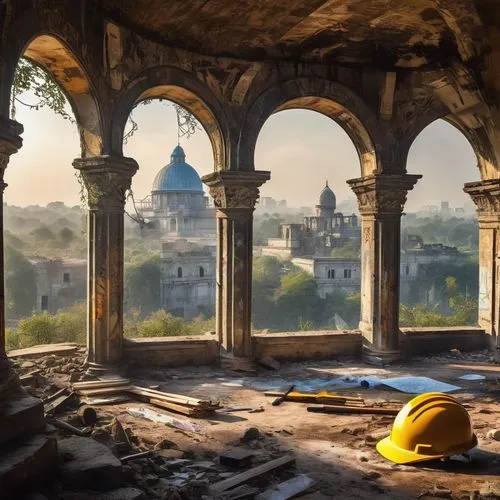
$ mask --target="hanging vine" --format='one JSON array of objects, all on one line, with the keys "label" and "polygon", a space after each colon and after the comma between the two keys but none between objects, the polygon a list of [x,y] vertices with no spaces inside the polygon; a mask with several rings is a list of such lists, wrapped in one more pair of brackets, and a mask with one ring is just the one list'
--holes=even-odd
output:
[{"label": "hanging vine", "polygon": [[[11,117],[15,119],[18,104],[36,111],[45,108],[49,109],[71,123],[76,124],[74,117],[68,112],[69,106],[68,99],[58,83],[51,74],[27,58],[21,58],[15,72],[11,95]],[[163,103],[174,107],[176,113],[178,142],[182,138],[188,139],[201,128],[199,123],[191,113],[183,107],[164,98],[159,98]],[[151,98],[137,104],[131,112],[127,124],[127,129],[124,133],[123,140],[125,144],[140,129],[134,118],[134,109],[140,104],[146,105],[152,102]],[[125,211],[128,216],[140,225],[141,229],[145,224],[145,220],[137,209],[132,189],[127,191],[127,200],[131,199],[135,212],[134,217]],[[80,200],[82,205],[86,206],[88,202],[88,195],[86,187],[80,172],[76,171],[75,175],[80,185]],[[32,93],[36,100],[32,102],[27,102],[19,96],[28,92]]]}]

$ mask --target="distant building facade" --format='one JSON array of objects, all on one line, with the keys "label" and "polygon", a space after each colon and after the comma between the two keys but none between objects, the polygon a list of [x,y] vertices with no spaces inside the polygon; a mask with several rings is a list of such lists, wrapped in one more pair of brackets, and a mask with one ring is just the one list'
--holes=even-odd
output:
[{"label": "distant building facade", "polygon": [[78,302],[82,302],[86,301],[87,265],[86,259],[62,259],[34,258],[29,260],[34,267],[36,278],[36,297],[35,310],[38,312],[47,312],[51,314],[55,314],[60,310],[66,309]]},{"label": "distant building facade", "polygon": [[316,212],[314,216],[305,217],[302,224],[280,224],[280,237],[269,239],[268,245],[262,248],[262,255],[274,256],[278,258],[285,259],[302,256],[313,257],[329,257],[334,248],[342,247],[351,240],[360,241],[360,229],[358,218],[355,214],[346,216],[336,210],[336,196],[327,183],[325,187],[320,194],[319,202],[316,206]]},{"label": "distant building facade", "polygon": [[215,273],[216,251],[215,246],[202,246],[196,243],[180,240],[162,243],[161,267],[162,271],[161,282],[161,291],[160,295],[162,307],[169,312],[177,316],[181,316],[187,319],[191,319],[200,314],[211,316],[215,309]]},{"label": "distant building facade", "polygon": [[204,193],[201,178],[195,169],[185,161],[186,157],[182,147],[176,146],[173,151],[169,163],[160,170],[154,179],[151,195],[138,203],[138,210],[143,218],[157,229],[162,240],[161,267],[161,288],[160,293],[162,308],[175,315],[190,319],[201,313],[213,317],[215,310],[215,296],[216,226],[215,209]]}]

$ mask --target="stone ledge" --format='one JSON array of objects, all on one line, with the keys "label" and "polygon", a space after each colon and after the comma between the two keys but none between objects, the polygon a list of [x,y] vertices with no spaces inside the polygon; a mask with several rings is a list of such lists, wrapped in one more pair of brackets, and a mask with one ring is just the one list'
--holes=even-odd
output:
[{"label": "stone ledge", "polygon": [[171,366],[194,365],[212,365],[218,363],[219,359],[219,344],[216,335],[204,336],[170,337],[162,337],[127,339],[124,340],[124,355],[125,361],[135,365],[146,366],[162,366],[166,367]]},{"label": "stone ledge", "polygon": [[434,354],[455,349],[466,352],[467,351],[481,350],[488,347],[489,337],[482,328],[465,326],[463,327],[418,327],[401,328],[400,340],[402,353],[405,357],[418,356],[428,354]]},{"label": "stone ledge", "polygon": [[49,355],[70,356],[76,353],[80,346],[75,343],[61,343],[57,344],[45,344],[33,346],[28,348],[12,350],[7,353],[9,358],[30,358],[34,359]]},{"label": "stone ledge", "polygon": [[359,331],[354,331],[350,332],[344,331],[340,332],[336,331],[308,331],[306,332],[286,332],[262,334],[256,334],[252,335],[253,356],[258,359],[266,356],[270,356],[279,360],[304,360],[325,359],[332,358],[336,356],[361,356],[362,337]]}]

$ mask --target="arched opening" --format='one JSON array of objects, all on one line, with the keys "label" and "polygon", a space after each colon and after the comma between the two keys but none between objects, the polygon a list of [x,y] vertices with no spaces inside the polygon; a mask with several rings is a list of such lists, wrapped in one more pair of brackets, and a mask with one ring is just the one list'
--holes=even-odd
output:
[{"label": "arched opening", "polygon": [[444,120],[437,120],[426,127],[414,141],[409,151],[407,167],[408,172],[422,174],[422,178],[408,195],[402,222],[402,231],[400,273],[400,323],[402,327],[453,326],[476,325],[478,316],[478,223],[474,204],[468,194],[463,191],[464,183],[480,179],[477,156],[469,141],[455,126]]},{"label": "arched opening", "polygon": [[[69,48],[55,36],[40,35],[29,42],[18,64],[11,94],[13,117],[24,126],[23,147],[18,154],[12,156],[5,174],[8,185],[4,195],[5,270],[7,303],[7,334],[8,348],[25,347],[35,344],[68,341],[86,342],[86,302],[87,254],[85,210],[81,203],[82,186],[76,181],[72,161],[77,156],[97,155],[101,153],[100,122],[90,83],[83,68]],[[66,328],[69,320],[73,328]]]},{"label": "arched opening", "polygon": [[[59,38],[44,33],[32,39],[27,45],[22,56],[36,65],[42,68],[50,75],[50,79],[58,83],[63,90],[76,120],[80,136],[82,156],[99,156],[103,150],[100,110],[96,98],[94,97],[92,85],[84,68],[72,51]],[[57,106],[58,102],[53,104]]]},{"label": "arched opening", "polygon": [[[124,155],[135,159],[140,167],[132,182],[132,194],[129,198],[126,207],[124,262],[125,268],[125,335],[129,337],[140,336],[168,336],[178,334],[178,327],[185,334],[202,333],[213,320],[215,313],[215,278],[216,230],[215,211],[210,204],[201,176],[213,171],[213,148],[209,137],[197,119],[190,115],[191,124],[178,126],[178,109],[171,100],[154,99],[141,102],[133,111],[132,118],[136,130],[124,143]],[[128,123],[126,133],[132,129],[132,122]],[[204,267],[204,276],[200,275],[200,267]],[[180,113],[188,113],[184,108]]]},{"label": "arched opening", "polygon": [[281,106],[265,123],[258,138],[255,153],[255,169],[271,171],[271,180],[262,186],[260,198],[254,216],[254,247],[252,324],[256,330],[284,331],[357,328],[359,321],[360,294],[360,228],[357,224],[357,200],[345,180],[359,176],[360,157],[352,141],[343,128],[328,116],[315,110],[291,109],[292,104]]},{"label": "arched opening", "polygon": [[205,271],[203,266],[200,266],[199,269],[199,275],[202,279],[205,275]]}]

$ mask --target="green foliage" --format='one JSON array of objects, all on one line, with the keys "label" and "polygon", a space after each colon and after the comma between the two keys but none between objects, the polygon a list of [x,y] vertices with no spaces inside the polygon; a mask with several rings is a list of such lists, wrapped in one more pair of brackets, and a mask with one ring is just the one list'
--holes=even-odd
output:
[{"label": "green foliage", "polygon": [[34,267],[24,255],[10,246],[6,246],[5,251],[5,284],[6,306],[8,316],[14,318],[24,316],[31,314],[35,304],[36,296],[36,276]]},{"label": "green foliage", "polygon": [[145,256],[141,259],[137,259],[125,265],[125,270],[124,285],[126,310],[139,310],[142,316],[146,316],[161,308],[160,299],[161,259],[159,254]]},{"label": "green foliage", "polygon": [[277,213],[276,215],[269,217],[256,217],[254,223],[253,236],[253,240],[255,245],[262,246],[267,245],[268,239],[273,238],[278,238],[280,234],[280,226],[284,221],[284,219],[279,217]]},{"label": "green foliage", "polygon": [[62,241],[64,245],[68,245],[72,243],[74,240],[76,236],[74,232],[70,229],[66,227],[64,227],[58,232],[58,236],[61,241]]},{"label": "green foliage", "polygon": [[478,240],[478,222],[476,218],[470,219],[452,217],[448,218],[442,218],[438,215],[429,217],[418,217],[414,214],[407,214],[402,220],[402,236],[411,234],[420,236],[425,243],[442,243],[446,245],[454,246],[463,251],[477,251],[479,243]]},{"label": "green foliage", "polygon": [[[67,100],[63,90],[55,80],[52,75],[40,67],[30,60],[25,58],[21,58],[16,69],[13,83],[11,101],[11,117],[15,118],[17,104],[21,104],[35,110],[46,108],[50,109],[65,119],[74,122],[73,116],[67,112]],[[21,100],[19,96],[26,92],[30,92],[36,97],[37,101],[33,103],[27,103]]]},{"label": "green foliage", "polygon": [[341,247],[333,248],[330,254],[330,256],[334,258],[351,259],[358,259],[360,256],[360,250],[361,240],[349,240],[345,245]]}]

